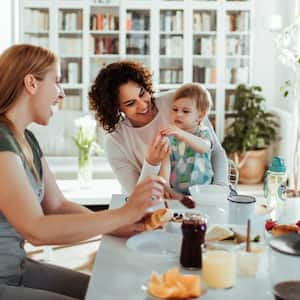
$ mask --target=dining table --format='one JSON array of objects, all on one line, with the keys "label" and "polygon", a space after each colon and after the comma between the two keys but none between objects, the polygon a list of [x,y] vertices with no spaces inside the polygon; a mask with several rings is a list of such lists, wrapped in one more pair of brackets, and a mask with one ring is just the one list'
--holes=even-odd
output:
[{"label": "dining table", "polygon": [[[147,300],[156,299],[148,294],[146,288],[153,271],[161,274],[172,268],[176,267],[183,273],[187,272],[193,274],[201,274],[200,270],[187,271],[180,266],[179,259],[179,255],[175,255],[143,253],[142,251],[135,251],[129,248],[126,238],[109,235],[104,235],[98,250],[85,300],[97,300],[102,299],[106,300],[113,299]],[[236,299],[251,300],[253,299],[266,300],[274,299],[270,278],[267,260],[268,260],[268,248],[266,244],[265,269],[254,277],[245,277],[237,275],[236,283],[232,288],[224,289],[214,289],[208,288],[206,292],[198,299],[209,300],[216,299],[231,300]],[[114,194],[111,199],[110,208],[116,208],[121,206],[124,202],[125,196],[120,194]],[[289,203],[288,208],[291,214],[300,215],[300,199]],[[264,228],[260,228],[263,235]],[[284,263],[278,260],[278,264]],[[177,249],[179,254],[180,249]]]}]

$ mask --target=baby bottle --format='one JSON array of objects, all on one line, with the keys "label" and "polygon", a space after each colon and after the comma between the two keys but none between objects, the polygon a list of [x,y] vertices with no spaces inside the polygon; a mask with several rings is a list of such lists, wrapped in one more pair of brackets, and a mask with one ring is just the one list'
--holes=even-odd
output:
[{"label": "baby bottle", "polygon": [[272,218],[277,219],[279,218],[281,214],[285,204],[286,198],[286,182],[287,178],[285,162],[282,158],[278,156],[274,156],[273,159],[266,172],[264,182],[264,195],[266,199],[269,206],[274,208],[274,209],[271,215]]}]

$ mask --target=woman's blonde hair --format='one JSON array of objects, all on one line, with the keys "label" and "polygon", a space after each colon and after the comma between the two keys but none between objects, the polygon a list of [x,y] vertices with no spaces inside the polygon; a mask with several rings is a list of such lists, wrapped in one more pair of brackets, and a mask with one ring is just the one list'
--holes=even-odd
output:
[{"label": "woman's blonde hair", "polygon": [[173,100],[174,101],[181,98],[189,98],[193,99],[196,103],[197,110],[200,112],[204,112],[208,113],[212,106],[212,101],[211,96],[209,92],[205,87],[200,84],[196,83],[188,83],[183,85],[177,89],[174,95]]},{"label": "woman's blonde hair", "polygon": [[48,49],[42,47],[26,44],[18,44],[6,49],[0,56],[0,122],[5,124],[12,132],[14,134],[31,169],[36,178],[39,179],[38,173],[34,165],[32,152],[23,136],[23,134],[17,131],[14,125],[5,115],[9,109],[13,106],[15,102],[22,92],[24,87],[24,79],[27,74],[32,74],[37,80],[42,81],[45,77],[46,73],[50,70],[57,61],[56,56]]}]

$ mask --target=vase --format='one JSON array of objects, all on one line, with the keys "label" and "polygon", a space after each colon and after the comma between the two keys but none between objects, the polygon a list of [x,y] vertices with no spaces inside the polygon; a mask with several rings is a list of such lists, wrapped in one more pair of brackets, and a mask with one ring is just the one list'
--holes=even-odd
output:
[{"label": "vase", "polygon": [[79,151],[78,160],[78,176],[79,186],[82,188],[86,188],[92,185],[92,162],[91,158],[90,151],[89,149],[81,149],[80,147]]},{"label": "vase", "polygon": [[233,159],[236,164],[237,164],[239,173],[239,183],[251,185],[252,184],[257,184],[262,182],[265,172],[267,165],[267,149],[263,149],[261,150],[255,150],[247,151],[241,155],[235,152]]}]

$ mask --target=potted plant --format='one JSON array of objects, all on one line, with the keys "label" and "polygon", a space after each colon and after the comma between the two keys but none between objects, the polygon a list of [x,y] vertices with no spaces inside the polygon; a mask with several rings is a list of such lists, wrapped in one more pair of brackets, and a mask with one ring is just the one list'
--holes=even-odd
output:
[{"label": "potted plant", "polygon": [[261,182],[263,178],[267,163],[267,148],[276,138],[276,129],[278,125],[274,118],[275,116],[263,109],[263,104],[265,100],[261,93],[262,89],[258,86],[248,86],[241,84],[234,91],[235,100],[234,105],[234,119],[232,123],[228,128],[228,133],[223,142],[223,146],[230,158],[236,162],[239,170],[239,182],[249,184],[253,184]]}]

